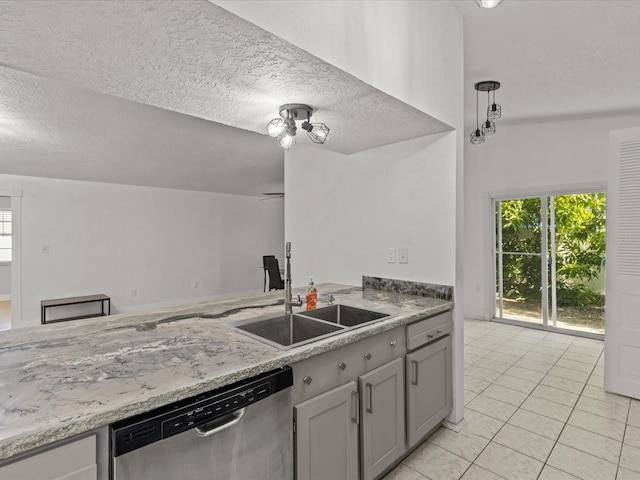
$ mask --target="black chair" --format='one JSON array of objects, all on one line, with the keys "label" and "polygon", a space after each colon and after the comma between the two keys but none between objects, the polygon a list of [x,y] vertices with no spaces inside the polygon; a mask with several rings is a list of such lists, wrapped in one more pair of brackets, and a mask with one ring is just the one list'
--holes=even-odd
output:
[{"label": "black chair", "polygon": [[279,290],[284,289],[284,282],[281,277],[278,260],[276,259],[274,255],[267,255],[263,257],[264,281],[264,290],[266,293],[267,283],[267,272],[269,279],[269,291],[274,290]]}]

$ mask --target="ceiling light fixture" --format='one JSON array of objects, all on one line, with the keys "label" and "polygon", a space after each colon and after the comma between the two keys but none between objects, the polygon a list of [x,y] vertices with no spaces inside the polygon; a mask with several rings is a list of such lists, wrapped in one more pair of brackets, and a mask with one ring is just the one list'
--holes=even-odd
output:
[{"label": "ceiling light fixture", "polygon": [[[494,120],[501,117],[501,106],[495,104],[495,90],[500,89],[500,83],[496,81],[483,81],[475,84],[476,96],[476,130],[470,134],[470,143],[476,145],[484,143],[486,138],[492,135],[496,132],[496,128]],[[488,104],[487,111],[487,117],[481,129],[479,126],[479,108],[478,99],[480,91],[486,91]],[[494,98],[494,102],[492,106],[490,103],[490,92],[493,92]]]},{"label": "ceiling light fixture", "polygon": [[295,145],[296,141],[296,130],[297,132],[296,120],[303,120],[301,126],[314,143],[323,144],[327,138],[330,130],[324,123],[309,123],[313,112],[313,108],[304,104],[285,104],[280,107],[279,112],[281,118],[276,118],[270,121],[267,125],[267,132],[269,136],[276,138],[280,145],[284,149],[289,149]]},{"label": "ceiling light fixture", "polygon": [[504,0],[475,0],[477,4],[480,8],[487,8],[485,9],[493,8],[500,4]]}]

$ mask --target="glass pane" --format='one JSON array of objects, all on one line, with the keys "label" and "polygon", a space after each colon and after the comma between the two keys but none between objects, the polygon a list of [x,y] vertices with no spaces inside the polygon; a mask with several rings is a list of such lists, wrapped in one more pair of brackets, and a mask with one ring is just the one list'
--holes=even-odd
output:
[{"label": "glass pane", "polygon": [[532,322],[542,324],[541,291],[541,259],[539,255],[503,254],[503,279],[504,311],[503,318]]},{"label": "glass pane", "polygon": [[568,328],[604,334],[604,308],[605,286],[604,269],[606,239],[605,220],[605,193],[589,193],[555,196],[555,234],[557,313],[557,327]]},{"label": "glass pane", "polygon": [[533,253],[540,253],[541,249],[541,198],[530,198],[526,199],[501,201],[502,215],[502,251],[510,253],[514,252]]}]

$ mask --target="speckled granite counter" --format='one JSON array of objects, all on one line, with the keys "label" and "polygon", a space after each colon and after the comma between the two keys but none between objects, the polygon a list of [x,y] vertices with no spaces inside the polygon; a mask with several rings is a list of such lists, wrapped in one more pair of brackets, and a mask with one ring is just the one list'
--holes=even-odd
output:
[{"label": "speckled granite counter", "polygon": [[282,291],[174,307],[143,314],[125,314],[21,329],[0,334],[0,459],[99,427],[171,402],[207,391],[253,375],[295,362],[357,340],[453,308],[452,301],[323,283],[320,287],[319,307],[325,306],[328,294],[333,294],[337,303],[373,309],[393,315],[390,319],[342,333],[320,341],[283,351],[229,329],[224,325],[231,321],[283,312]]}]

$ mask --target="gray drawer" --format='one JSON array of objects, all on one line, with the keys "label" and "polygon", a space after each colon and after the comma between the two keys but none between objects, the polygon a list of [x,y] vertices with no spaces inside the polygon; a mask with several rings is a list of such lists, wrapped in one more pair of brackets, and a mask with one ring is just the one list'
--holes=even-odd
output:
[{"label": "gray drawer", "polygon": [[[357,380],[359,376],[380,366],[396,358],[402,357],[406,353],[404,333],[404,327],[398,327],[391,330],[371,336],[339,348],[307,359],[292,365],[294,378],[293,396],[294,404],[304,401],[351,381]],[[310,383],[305,382],[305,376],[307,379]],[[343,364],[344,369],[339,366]]]},{"label": "gray drawer", "polygon": [[421,346],[434,341],[451,333],[453,328],[452,313],[453,312],[449,311],[411,324],[406,327],[407,347],[408,350],[413,350]]}]

